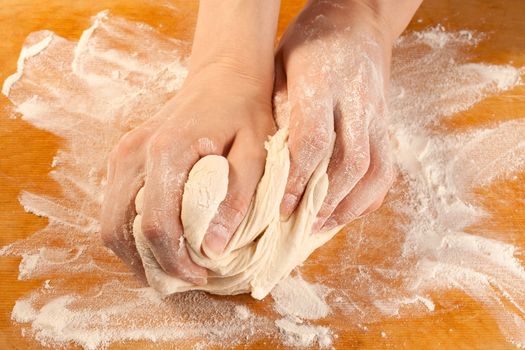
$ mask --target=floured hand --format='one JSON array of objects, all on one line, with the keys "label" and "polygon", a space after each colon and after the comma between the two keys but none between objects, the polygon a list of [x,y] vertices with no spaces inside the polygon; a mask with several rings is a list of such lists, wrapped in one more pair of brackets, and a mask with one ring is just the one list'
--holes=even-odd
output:
[{"label": "floured hand", "polygon": [[142,221],[142,230],[157,261],[168,274],[196,284],[205,284],[207,270],[191,261],[184,242],[180,213],[183,188],[192,166],[202,157],[212,154],[225,156],[228,160],[230,168],[228,192],[208,230],[205,242],[211,250],[220,252],[243,218],[263,171],[266,154],[263,143],[274,130],[271,102],[258,80],[252,80],[245,75],[240,75],[220,65],[212,65],[188,77],[182,89],[153,118],[124,136],[110,155],[107,186],[102,213],[102,236],[106,245],[143,276],[143,268],[133,240],[131,224],[135,214],[134,199],[140,187],[144,185],[144,203]]},{"label": "floured hand", "polygon": [[243,1],[241,5],[237,0],[201,1],[188,70],[188,76],[179,92],[152,118],[123,137],[110,155],[107,184],[102,211],[101,229],[104,242],[139,274],[144,277],[144,269],[133,238],[132,222],[136,214],[133,200],[143,185],[142,232],[156,261],[167,274],[201,286],[207,282],[207,272],[205,268],[194,263],[190,257],[184,239],[181,218],[181,206],[184,185],[193,166],[201,157],[214,154],[226,157],[229,164],[228,190],[208,228],[203,243],[210,252],[221,253],[244,217],[263,171],[266,155],[264,143],[274,130],[271,100],[274,68],[273,51],[279,6],[278,0],[263,2],[255,0]]},{"label": "floured hand", "polygon": [[327,155],[334,129],[336,134],[335,146],[328,169],[330,186],[314,228],[325,230],[346,223],[359,216],[378,208],[392,183],[394,175],[387,132],[388,118],[385,101],[390,62],[392,39],[386,32],[386,26],[370,8],[357,2],[340,2],[312,1],[289,27],[281,40],[276,60],[276,73],[275,100],[276,106],[288,102],[289,114],[291,168],[285,195],[281,204],[281,214],[286,217],[291,214],[299,202],[312,173],[322,159]]}]

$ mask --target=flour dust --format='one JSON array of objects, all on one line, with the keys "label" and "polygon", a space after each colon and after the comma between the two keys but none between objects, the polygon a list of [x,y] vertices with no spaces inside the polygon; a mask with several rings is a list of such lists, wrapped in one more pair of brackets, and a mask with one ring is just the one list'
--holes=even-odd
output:
[{"label": "flour dust", "polygon": [[[351,225],[329,243],[332,254],[323,254],[323,248],[273,291],[271,296],[254,307],[246,298],[220,298],[197,292],[183,293],[162,300],[152,289],[142,286],[100,242],[98,220],[108,152],[123,134],[151,116],[179,89],[187,74],[186,65],[190,44],[161,35],[153,28],[101,12],[77,42],[69,41],[47,30],[30,34],[21,52],[16,73],[5,80],[2,91],[10,99],[24,120],[64,139],[55,157],[50,175],[63,189],[59,197],[23,191],[19,200],[27,211],[49,219],[47,226],[29,237],[0,249],[0,255],[21,257],[19,278],[44,280],[43,285],[15,303],[11,318],[20,324],[22,333],[50,346],[74,343],[86,349],[97,349],[119,341],[146,340],[204,348],[210,345],[229,347],[263,339],[296,347],[337,347],[337,335],[389,317],[412,317],[440,309],[440,292],[457,288],[484,305],[498,323],[503,333],[512,344],[525,346],[525,271],[516,257],[519,249],[503,232],[476,230],[477,224],[492,217],[476,191],[510,179],[525,169],[525,122],[524,118],[458,131],[440,131],[445,122],[488,97],[509,90],[521,83],[522,70],[514,67],[467,62],[467,52],[482,39],[482,35],[466,31],[448,32],[439,27],[405,35],[394,48],[390,105],[393,148],[400,175],[382,210]],[[508,192],[497,200],[505,205],[514,195]],[[323,274],[312,274],[312,266]],[[270,306],[264,314],[259,309]]]}]

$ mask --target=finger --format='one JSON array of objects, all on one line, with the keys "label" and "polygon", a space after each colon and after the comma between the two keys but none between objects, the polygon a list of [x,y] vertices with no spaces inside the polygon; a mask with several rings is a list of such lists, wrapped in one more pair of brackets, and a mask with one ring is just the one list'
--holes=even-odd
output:
[{"label": "finger", "polygon": [[382,197],[377,200],[373,203],[372,203],[370,207],[368,207],[365,211],[361,213],[361,217],[371,213],[379,209],[383,203],[387,193],[384,194],[386,195]]},{"label": "finger", "polygon": [[136,194],[142,185],[142,177],[143,169],[141,162],[137,161],[138,157],[139,140],[134,133],[127,133],[110,155],[108,165],[108,181],[106,185],[101,214],[101,236],[104,244],[118,256],[140,277],[145,280],[144,269],[133,238],[132,223],[135,215],[134,200]]},{"label": "finger", "polygon": [[393,167],[390,152],[389,142],[385,132],[375,136],[371,136],[370,150],[371,162],[368,171],[364,177],[337,207],[330,218],[325,223],[321,230],[328,230],[339,225],[343,225],[364,214],[379,208],[393,182],[395,173]]},{"label": "finger", "polygon": [[366,112],[364,108],[352,106],[350,110],[342,110],[339,105],[336,109],[336,118],[335,125],[336,137],[334,149],[327,171],[329,182],[329,188],[318,215],[314,230],[320,228],[342,200],[346,197],[368,170],[370,163],[370,155],[369,134],[367,118]]},{"label": "finger", "polygon": [[[333,120],[333,108],[331,98],[318,87],[311,87],[301,84],[299,88],[295,88],[289,95],[291,105],[289,133],[290,171],[283,198],[280,206],[281,216],[288,218],[295,209],[300,201],[307,184],[313,172],[323,159],[328,155],[334,131]],[[295,84],[289,80],[289,85]]]},{"label": "finger", "polygon": [[258,183],[264,171],[266,152],[262,144],[251,147],[254,139],[261,139],[249,132],[245,135],[238,134],[235,140],[228,155],[229,169],[229,177],[228,192],[225,199],[220,205],[215,216],[210,225],[204,238],[204,250],[207,255],[210,250],[212,254],[219,255],[222,253],[241,222],[244,218],[256,189]]},{"label": "finger", "polygon": [[[142,231],[149,243],[151,251],[164,271],[170,275],[197,284],[205,284],[207,272],[204,268],[194,263],[190,257],[184,242],[183,229],[180,216],[182,197],[185,182],[192,167],[199,159],[198,149],[190,144],[181,143],[176,146],[173,136],[168,134],[155,137],[148,149],[148,164],[144,192],[142,224]],[[176,155],[172,149],[177,149]]]}]

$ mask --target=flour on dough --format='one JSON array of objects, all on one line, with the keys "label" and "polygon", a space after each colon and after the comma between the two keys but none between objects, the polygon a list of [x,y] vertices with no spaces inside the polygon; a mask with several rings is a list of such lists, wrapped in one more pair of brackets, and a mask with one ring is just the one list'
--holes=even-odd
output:
[{"label": "flour on dough", "polygon": [[193,166],[185,185],[182,203],[181,218],[189,252],[194,262],[209,269],[207,284],[199,286],[189,283],[168,275],[163,271],[150,250],[148,240],[142,235],[141,224],[143,189],[139,191],[135,203],[137,214],[133,226],[135,241],[145,269],[147,280],[152,287],[164,295],[191,290],[202,290],[216,294],[229,295],[249,292],[256,299],[263,299],[278,282],[287,277],[294,268],[305,260],[317,248],[333,237],[341,227],[337,227],[326,232],[311,234],[312,227],[328,189],[328,178],[326,174],[329,158],[325,158],[312,175],[300,204],[297,209],[287,221],[281,221],[279,206],[284,193],[290,165],[287,141],[288,132],[286,128],[280,130],[266,143],[267,155],[264,174],[259,183],[256,192],[245,217],[223,253],[218,256],[207,250],[202,244],[204,235],[220,204],[226,196],[228,184],[228,163],[225,157],[214,155],[204,157]]}]

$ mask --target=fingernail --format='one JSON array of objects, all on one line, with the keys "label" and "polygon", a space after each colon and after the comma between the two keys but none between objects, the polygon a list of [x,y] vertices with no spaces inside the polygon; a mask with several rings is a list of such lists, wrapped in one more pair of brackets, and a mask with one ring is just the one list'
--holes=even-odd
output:
[{"label": "fingernail", "polygon": [[337,221],[333,218],[329,218],[325,223],[323,227],[322,228],[323,231],[327,231],[332,229],[339,225],[338,224]]},{"label": "fingernail", "polygon": [[281,204],[281,220],[285,220],[288,219],[294,210],[299,200],[297,196],[293,194],[289,193],[286,193],[283,197]]},{"label": "fingernail", "polygon": [[211,224],[207,234],[204,239],[204,244],[208,250],[217,255],[222,254],[227,244],[228,238],[228,233],[227,228],[220,224]]}]

